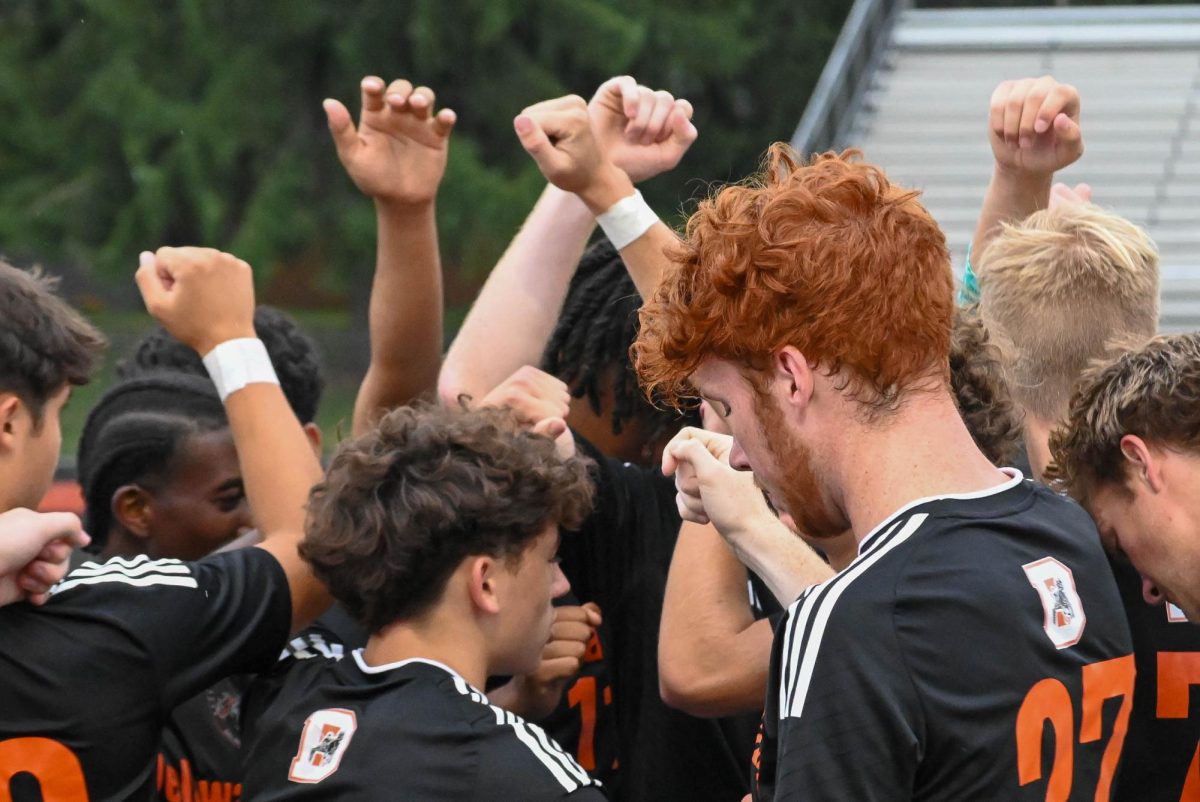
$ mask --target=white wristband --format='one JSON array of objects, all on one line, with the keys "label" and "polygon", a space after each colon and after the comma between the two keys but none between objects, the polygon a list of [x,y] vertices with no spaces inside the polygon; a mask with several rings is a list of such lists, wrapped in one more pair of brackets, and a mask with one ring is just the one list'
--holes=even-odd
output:
[{"label": "white wristband", "polygon": [[201,359],[215,385],[222,402],[231,394],[253,383],[280,384],[265,347],[261,340],[256,338],[239,338],[226,341],[218,345]]},{"label": "white wristband", "polygon": [[619,201],[603,213],[596,217],[597,222],[617,251],[621,250],[640,237],[660,219],[644,200],[640,192],[635,190],[634,194]]}]

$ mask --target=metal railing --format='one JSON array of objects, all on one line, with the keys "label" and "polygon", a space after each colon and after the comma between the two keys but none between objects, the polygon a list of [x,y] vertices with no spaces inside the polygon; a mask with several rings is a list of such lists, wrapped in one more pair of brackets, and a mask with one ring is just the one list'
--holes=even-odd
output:
[{"label": "metal railing", "polygon": [[910,4],[906,0],[856,0],[851,10],[811,96],[792,140],[792,146],[803,156],[841,146],[864,95],[871,75],[878,66],[886,50],[890,34],[898,13]]}]

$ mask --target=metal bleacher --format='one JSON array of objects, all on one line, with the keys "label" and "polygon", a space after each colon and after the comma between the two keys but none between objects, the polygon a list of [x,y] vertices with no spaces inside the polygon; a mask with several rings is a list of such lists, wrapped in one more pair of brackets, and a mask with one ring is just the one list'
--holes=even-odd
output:
[{"label": "metal bleacher", "polygon": [[868,159],[886,168],[893,180],[925,190],[923,201],[945,230],[957,264],[961,267],[992,167],[986,133],[988,98],[1001,80],[1050,74],[1080,88],[1086,155],[1060,175],[1060,181],[1091,183],[1094,201],[1144,226],[1158,244],[1162,259],[1163,295],[1161,326],[1166,331],[1200,329],[1200,6],[1172,6],[919,10],[893,3],[858,1],[829,66],[838,74],[824,75],[793,143],[804,152],[850,145],[863,148]]}]

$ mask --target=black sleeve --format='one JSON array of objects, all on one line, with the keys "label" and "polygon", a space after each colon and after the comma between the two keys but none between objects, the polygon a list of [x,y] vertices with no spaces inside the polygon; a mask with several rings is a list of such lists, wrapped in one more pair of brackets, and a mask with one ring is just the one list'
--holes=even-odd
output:
[{"label": "black sleeve", "polygon": [[568,799],[574,802],[590,802],[606,798],[599,785],[577,762],[538,726],[497,708],[497,713],[505,715],[506,723],[496,727],[496,720],[489,720],[478,730],[483,737],[479,745],[478,781],[475,799],[495,799],[495,788],[522,788],[521,798],[531,800],[551,800]]},{"label": "black sleeve", "polygon": [[658,470],[620,461],[603,455],[590,442],[576,434],[576,443],[580,453],[593,460],[592,476],[596,488],[594,509],[578,532],[564,533],[561,551],[564,571],[571,580],[576,597],[586,601],[596,601],[603,608],[614,608],[621,599],[629,583],[652,565],[666,571],[681,522],[675,504],[673,482]]},{"label": "black sleeve", "polygon": [[163,708],[171,709],[223,677],[266,669],[277,659],[285,643],[290,624],[291,605],[286,576],[274,557],[260,548],[247,548],[188,563],[176,560],[153,560],[143,557],[85,564],[56,588],[54,597],[77,604],[85,604],[128,635],[144,654]]},{"label": "black sleeve", "polygon": [[814,799],[911,800],[920,755],[921,707],[898,649],[890,610],[835,609],[832,618],[842,619],[821,621],[820,607],[811,603],[821,585],[805,593],[791,609],[777,633],[768,708],[767,731],[777,728],[776,740],[786,746],[775,758],[776,800],[798,794]]}]

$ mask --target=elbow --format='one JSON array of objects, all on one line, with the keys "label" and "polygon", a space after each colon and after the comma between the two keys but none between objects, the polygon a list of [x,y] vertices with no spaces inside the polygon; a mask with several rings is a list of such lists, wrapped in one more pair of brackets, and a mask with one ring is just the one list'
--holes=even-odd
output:
[{"label": "elbow", "polygon": [[454,374],[454,372],[443,369],[437,378],[436,392],[437,400],[445,407],[452,408],[462,404],[464,398],[470,399],[470,392]]},{"label": "elbow", "polygon": [[731,709],[725,691],[726,685],[722,683],[719,675],[681,666],[668,661],[661,661],[659,667],[659,694],[666,705],[692,716],[704,718],[717,717],[740,711]]}]

